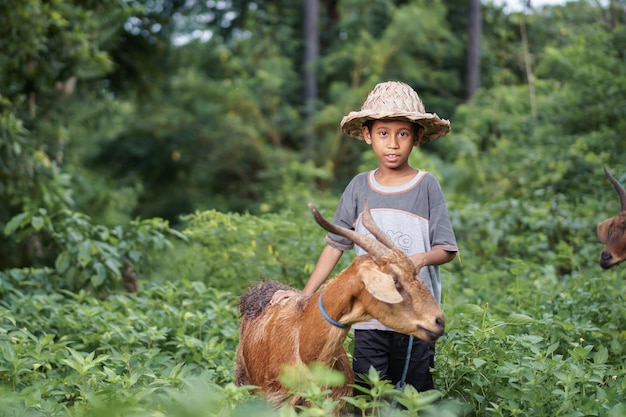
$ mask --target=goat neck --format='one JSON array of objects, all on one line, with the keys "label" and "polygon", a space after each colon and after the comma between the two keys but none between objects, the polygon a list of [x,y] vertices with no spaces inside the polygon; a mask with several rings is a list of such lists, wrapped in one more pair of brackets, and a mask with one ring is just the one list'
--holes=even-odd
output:
[{"label": "goat neck", "polygon": [[[358,284],[342,278],[349,278],[351,266],[327,282],[322,289],[308,300],[301,317],[300,346],[300,357],[305,363],[311,360],[318,360],[325,362],[334,358],[343,350],[343,343],[350,329],[350,325],[358,320],[353,311],[353,303],[358,291]],[[318,300],[321,295],[323,299],[323,307],[328,316],[340,323],[348,326],[344,328],[338,327],[332,324],[324,318],[318,307]]]}]

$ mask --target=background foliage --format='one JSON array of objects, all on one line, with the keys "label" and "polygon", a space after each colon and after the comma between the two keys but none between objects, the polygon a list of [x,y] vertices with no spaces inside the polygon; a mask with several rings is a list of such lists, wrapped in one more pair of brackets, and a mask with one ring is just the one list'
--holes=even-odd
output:
[{"label": "background foliage", "polygon": [[[461,251],[459,260],[442,268],[448,332],[438,344],[435,393],[398,392],[372,374],[374,403],[358,397],[350,400],[356,411],[371,415],[478,415],[623,416],[626,346],[623,267],[603,272],[596,261],[602,248],[595,236],[595,224],[618,212],[618,199],[603,172],[605,166],[625,185],[626,39],[624,2],[579,0],[558,6],[511,12],[491,2],[482,4],[481,87],[471,98],[465,96],[467,17],[465,0],[321,1],[319,51],[316,69],[318,92],[310,127],[303,98],[304,48],[302,2],[293,0],[212,2],[136,1],[11,0],[0,3],[0,227],[0,410],[7,415],[60,416],[105,415],[295,415],[291,409],[271,410],[247,388],[232,385],[234,353],[238,337],[237,296],[255,281],[272,278],[302,288],[323,244],[323,234],[312,220],[305,203],[312,202],[331,218],[340,192],[355,173],[376,166],[365,144],[340,135],[337,122],[349,111],[359,107],[368,91],[379,81],[399,78],[416,88],[429,110],[451,120],[453,129],[447,137],[414,150],[411,163],[436,174],[444,188]],[[335,404],[324,398],[321,383],[331,377],[322,369],[313,383],[299,381],[296,372],[284,382],[314,403],[303,415],[327,415]],[[396,401],[408,410],[389,408]]]}]

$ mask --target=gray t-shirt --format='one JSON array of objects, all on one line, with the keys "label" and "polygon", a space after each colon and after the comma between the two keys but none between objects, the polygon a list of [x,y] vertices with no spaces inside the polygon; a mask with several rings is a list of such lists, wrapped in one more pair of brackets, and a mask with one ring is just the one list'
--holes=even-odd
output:
[{"label": "gray t-shirt", "polygon": [[[383,186],[375,180],[375,171],[359,173],[346,187],[339,202],[333,223],[339,226],[355,230],[362,234],[371,235],[362,225],[361,218],[366,198],[369,204],[373,218],[378,226],[387,233],[396,246],[409,255],[429,251],[435,248],[439,248],[452,252],[459,252],[442,190],[435,176],[425,171],[418,171],[415,177],[407,183],[394,187]],[[441,301],[441,285],[438,266],[426,266],[419,271],[419,275],[426,283],[437,301]],[[354,244],[346,238],[329,232],[326,238],[326,243],[342,251],[353,249]],[[357,329],[376,329],[391,330],[375,319],[352,326]],[[355,250],[357,256],[365,253],[358,245]]]}]

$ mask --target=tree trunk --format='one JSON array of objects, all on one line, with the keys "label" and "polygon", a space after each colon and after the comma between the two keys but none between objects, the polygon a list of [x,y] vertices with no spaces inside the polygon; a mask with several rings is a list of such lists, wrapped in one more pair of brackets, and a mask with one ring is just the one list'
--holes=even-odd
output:
[{"label": "tree trunk", "polygon": [[309,150],[313,142],[313,119],[317,97],[317,73],[316,68],[319,55],[319,0],[305,0],[305,23],[304,21],[305,41],[304,70],[305,88],[304,94],[305,111],[305,124],[304,141],[305,149]]},{"label": "tree trunk", "polygon": [[525,21],[525,12],[520,14],[520,35],[522,43],[525,67],[527,77],[527,81],[529,89],[529,96],[531,112],[534,119],[537,115],[536,106],[536,102],[534,86],[534,79],[531,62],[531,58],[529,50]]},{"label": "tree trunk", "polygon": [[480,0],[469,0],[468,5],[469,13],[467,35],[467,62],[466,85],[466,98],[470,100],[480,85],[480,40],[482,29],[482,21]]}]

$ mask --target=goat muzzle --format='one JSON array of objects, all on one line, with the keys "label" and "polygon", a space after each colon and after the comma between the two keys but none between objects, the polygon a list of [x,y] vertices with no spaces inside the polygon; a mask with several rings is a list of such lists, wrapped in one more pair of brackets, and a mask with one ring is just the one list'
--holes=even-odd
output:
[{"label": "goat muzzle", "polygon": [[434,321],[434,325],[432,326],[425,327],[421,325],[417,325],[417,331],[423,335],[421,338],[425,339],[424,340],[433,342],[440,338],[444,334],[445,330],[445,319],[442,317],[436,317]]},{"label": "goat muzzle", "polygon": [[600,256],[599,262],[601,267],[606,270],[611,268],[619,264],[624,261],[623,260],[617,259],[613,256],[611,252],[605,251],[603,251]]}]

